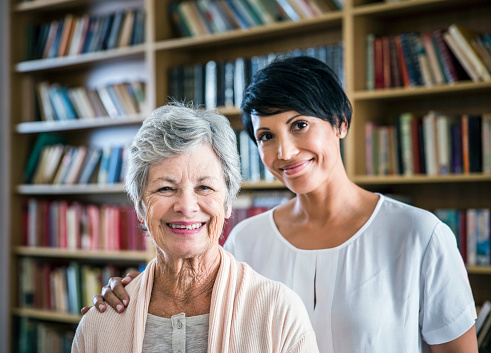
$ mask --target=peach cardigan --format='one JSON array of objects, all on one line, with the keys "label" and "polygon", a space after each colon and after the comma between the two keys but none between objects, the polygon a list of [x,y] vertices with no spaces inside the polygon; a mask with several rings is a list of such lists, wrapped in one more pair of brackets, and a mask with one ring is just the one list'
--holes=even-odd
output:
[{"label": "peach cardigan", "polygon": [[[221,248],[221,263],[213,290],[211,303],[208,348],[208,353],[271,352],[306,352],[313,353],[318,352],[315,335],[305,308],[298,295],[281,283],[267,279],[253,271],[247,264],[237,262],[231,254]],[[109,307],[105,313],[99,313],[94,307],[83,317],[77,329],[72,347],[72,352],[92,352],[141,353],[149,303],[151,294],[156,263],[155,259],[148,264],[146,269],[125,288],[131,299],[126,311],[120,314]]]}]

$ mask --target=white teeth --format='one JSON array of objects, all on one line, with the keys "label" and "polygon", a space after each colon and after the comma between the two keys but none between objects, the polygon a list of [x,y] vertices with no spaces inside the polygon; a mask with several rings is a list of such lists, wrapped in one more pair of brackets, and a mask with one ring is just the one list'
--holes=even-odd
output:
[{"label": "white teeth", "polygon": [[191,230],[199,228],[204,224],[202,223],[198,223],[191,225],[182,225],[168,223],[171,228],[178,229],[184,229]]}]

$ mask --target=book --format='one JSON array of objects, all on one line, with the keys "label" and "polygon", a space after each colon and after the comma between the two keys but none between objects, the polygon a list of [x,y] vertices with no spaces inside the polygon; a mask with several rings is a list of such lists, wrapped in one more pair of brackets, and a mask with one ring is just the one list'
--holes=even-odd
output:
[{"label": "book", "polygon": [[24,173],[24,182],[28,184],[31,183],[41,155],[43,148],[50,145],[61,144],[65,143],[65,138],[59,135],[54,134],[50,133],[40,133],[34,143],[27,161]]},{"label": "book", "polygon": [[451,24],[448,29],[448,33],[456,40],[456,44],[460,47],[472,66],[476,71],[479,78],[484,81],[491,81],[491,75],[486,66],[477,52],[476,52],[472,43],[477,41],[478,34],[470,29],[456,24]]},{"label": "book", "polygon": [[430,33],[426,32],[427,33],[423,33],[423,46],[424,44],[426,54],[427,54],[432,76],[436,84],[443,84],[445,81],[444,77],[437,55],[435,51],[436,50]]},{"label": "book", "polygon": [[444,114],[437,114],[436,119],[437,148],[437,157],[438,155],[437,164],[438,174],[442,175],[446,175],[450,173],[450,121],[450,117]]},{"label": "book", "polygon": [[74,153],[73,158],[65,177],[62,183],[71,185],[75,184],[80,176],[81,171],[87,152],[87,146],[80,146],[76,148]]},{"label": "book", "polygon": [[65,56],[68,54],[73,33],[76,21],[76,18],[69,12],[65,17],[63,21],[63,29],[61,34],[60,41],[57,54],[58,57]]},{"label": "book", "polygon": [[112,146],[111,148],[108,165],[107,174],[107,178],[106,183],[111,184],[120,182],[120,178],[122,162],[122,146]]},{"label": "book", "polygon": [[441,66],[442,66],[445,79],[447,83],[453,83],[462,80],[468,79],[468,76],[465,72],[462,67],[449,48],[444,39],[443,35],[445,32],[445,30],[441,28],[431,31],[432,38],[433,38]]},{"label": "book", "polygon": [[490,209],[479,209],[477,214],[476,225],[476,261],[477,265],[485,266],[489,266],[491,263],[490,233],[491,224]]},{"label": "book", "polygon": [[213,109],[217,107],[217,94],[218,88],[217,67],[217,63],[212,60],[206,63],[205,94],[205,105],[206,109]]},{"label": "book", "polygon": [[135,16],[135,14],[134,10],[126,10],[125,12],[124,19],[121,26],[121,31],[119,37],[117,46],[118,48],[125,47],[129,46],[130,44]]},{"label": "book", "polygon": [[375,75],[374,64],[375,66],[374,59],[374,47],[375,35],[372,33],[368,33],[366,39],[366,50],[367,54],[366,69],[367,74],[366,75],[366,89],[370,91],[375,89]]},{"label": "book", "polygon": [[462,131],[462,149],[463,169],[464,173],[478,173],[482,172],[482,117],[479,115],[473,115],[465,114],[461,117]]},{"label": "book", "polygon": [[111,152],[112,150],[110,145],[105,145],[102,149],[102,153],[101,157],[100,166],[98,172],[97,180],[97,184],[104,184],[108,183],[108,177],[109,167]]},{"label": "book", "polygon": [[469,58],[464,51],[464,50],[457,42],[457,40],[449,33],[447,32],[443,34],[443,37],[450,49],[458,60],[470,78],[475,82],[479,82],[481,79],[479,74],[477,70],[471,62]]},{"label": "book", "polygon": [[491,173],[491,114],[487,113],[482,115],[482,155],[483,165],[482,169],[483,173]]},{"label": "book", "polygon": [[123,22],[125,15],[125,11],[119,11],[114,14],[114,19],[113,19],[108,38],[107,37],[107,42],[106,46],[108,50],[117,48],[118,45]]},{"label": "book", "polygon": [[401,154],[402,167],[403,175],[407,175],[409,176],[414,174],[413,161],[413,140],[411,136],[411,122],[416,116],[412,113],[407,112],[402,114],[397,117],[396,122],[397,127],[399,131],[400,136]]},{"label": "book", "polygon": [[423,116],[423,127],[424,131],[423,138],[425,158],[425,166],[426,174],[432,176],[437,175],[439,171],[438,167],[437,146],[437,139],[436,116],[436,112],[430,111]]}]

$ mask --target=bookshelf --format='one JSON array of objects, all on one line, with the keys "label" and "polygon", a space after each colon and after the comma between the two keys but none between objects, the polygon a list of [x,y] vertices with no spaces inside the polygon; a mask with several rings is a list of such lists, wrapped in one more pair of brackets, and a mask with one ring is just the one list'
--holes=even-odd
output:
[{"label": "bookshelf", "polygon": [[[455,22],[482,32],[491,31],[489,20],[491,4],[483,0],[409,0],[397,2],[365,0],[345,0],[343,11],[329,11],[314,17],[297,21],[282,21],[254,27],[191,37],[178,37],[170,19],[169,0],[135,0],[127,1],[61,0],[11,1],[10,94],[9,152],[11,161],[8,187],[11,191],[9,217],[13,224],[22,224],[24,203],[29,197],[100,203],[128,203],[121,183],[76,185],[36,185],[22,183],[25,166],[34,142],[41,133],[61,135],[70,145],[81,146],[103,142],[123,143],[131,139],[146,115],[155,108],[166,103],[169,93],[170,69],[182,65],[204,64],[212,60],[234,60],[241,57],[265,56],[269,54],[342,43],[345,88],[354,108],[353,124],[344,144],[344,160],[349,175],[357,183],[370,190],[408,196],[414,205],[430,210],[443,207],[464,208],[491,208],[491,175],[482,173],[436,176],[417,175],[407,176],[366,176],[364,127],[366,122],[389,123],[393,116],[408,111],[422,114],[430,110],[440,110],[454,114],[479,114],[491,112],[491,82],[462,81],[429,87],[395,88],[366,90],[367,60],[366,37],[370,32],[379,35],[393,35],[408,31],[429,31],[437,27],[446,27]],[[18,38],[25,38],[28,24],[54,21],[70,13],[75,15],[115,13],[126,8],[141,8],[145,10],[145,41],[130,46],[44,59],[26,60],[26,42]],[[139,114],[126,114],[118,118],[101,117],[60,121],[36,121],[36,85],[45,80],[71,86],[94,86],[137,80],[145,82],[145,109]],[[42,262],[61,262],[65,261],[110,263],[114,261],[133,265],[152,258],[151,252],[62,250],[50,248],[31,248],[21,245],[22,227],[13,227],[10,231],[11,253],[11,321],[27,318],[39,322],[76,324],[79,316],[18,306],[17,261],[22,258],[32,258]],[[491,296],[491,268],[486,266],[469,266],[468,270],[476,301],[479,305]],[[261,181],[257,183],[244,182],[243,192],[284,190],[279,183]],[[229,117],[235,129],[240,130],[240,112],[237,107],[218,107],[219,111]],[[11,349],[16,352],[17,342],[14,338]]]}]

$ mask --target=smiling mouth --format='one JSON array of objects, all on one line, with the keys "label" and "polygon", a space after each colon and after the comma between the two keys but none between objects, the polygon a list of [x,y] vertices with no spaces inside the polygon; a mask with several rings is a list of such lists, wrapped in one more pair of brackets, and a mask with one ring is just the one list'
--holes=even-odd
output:
[{"label": "smiling mouth", "polygon": [[308,161],[304,161],[293,163],[280,169],[284,174],[288,175],[292,175],[297,173],[303,170],[312,160],[306,160]]},{"label": "smiling mouth", "polygon": [[167,224],[170,228],[182,230],[194,230],[202,227],[205,223],[198,223],[186,225],[181,224],[177,224],[167,223]]}]

